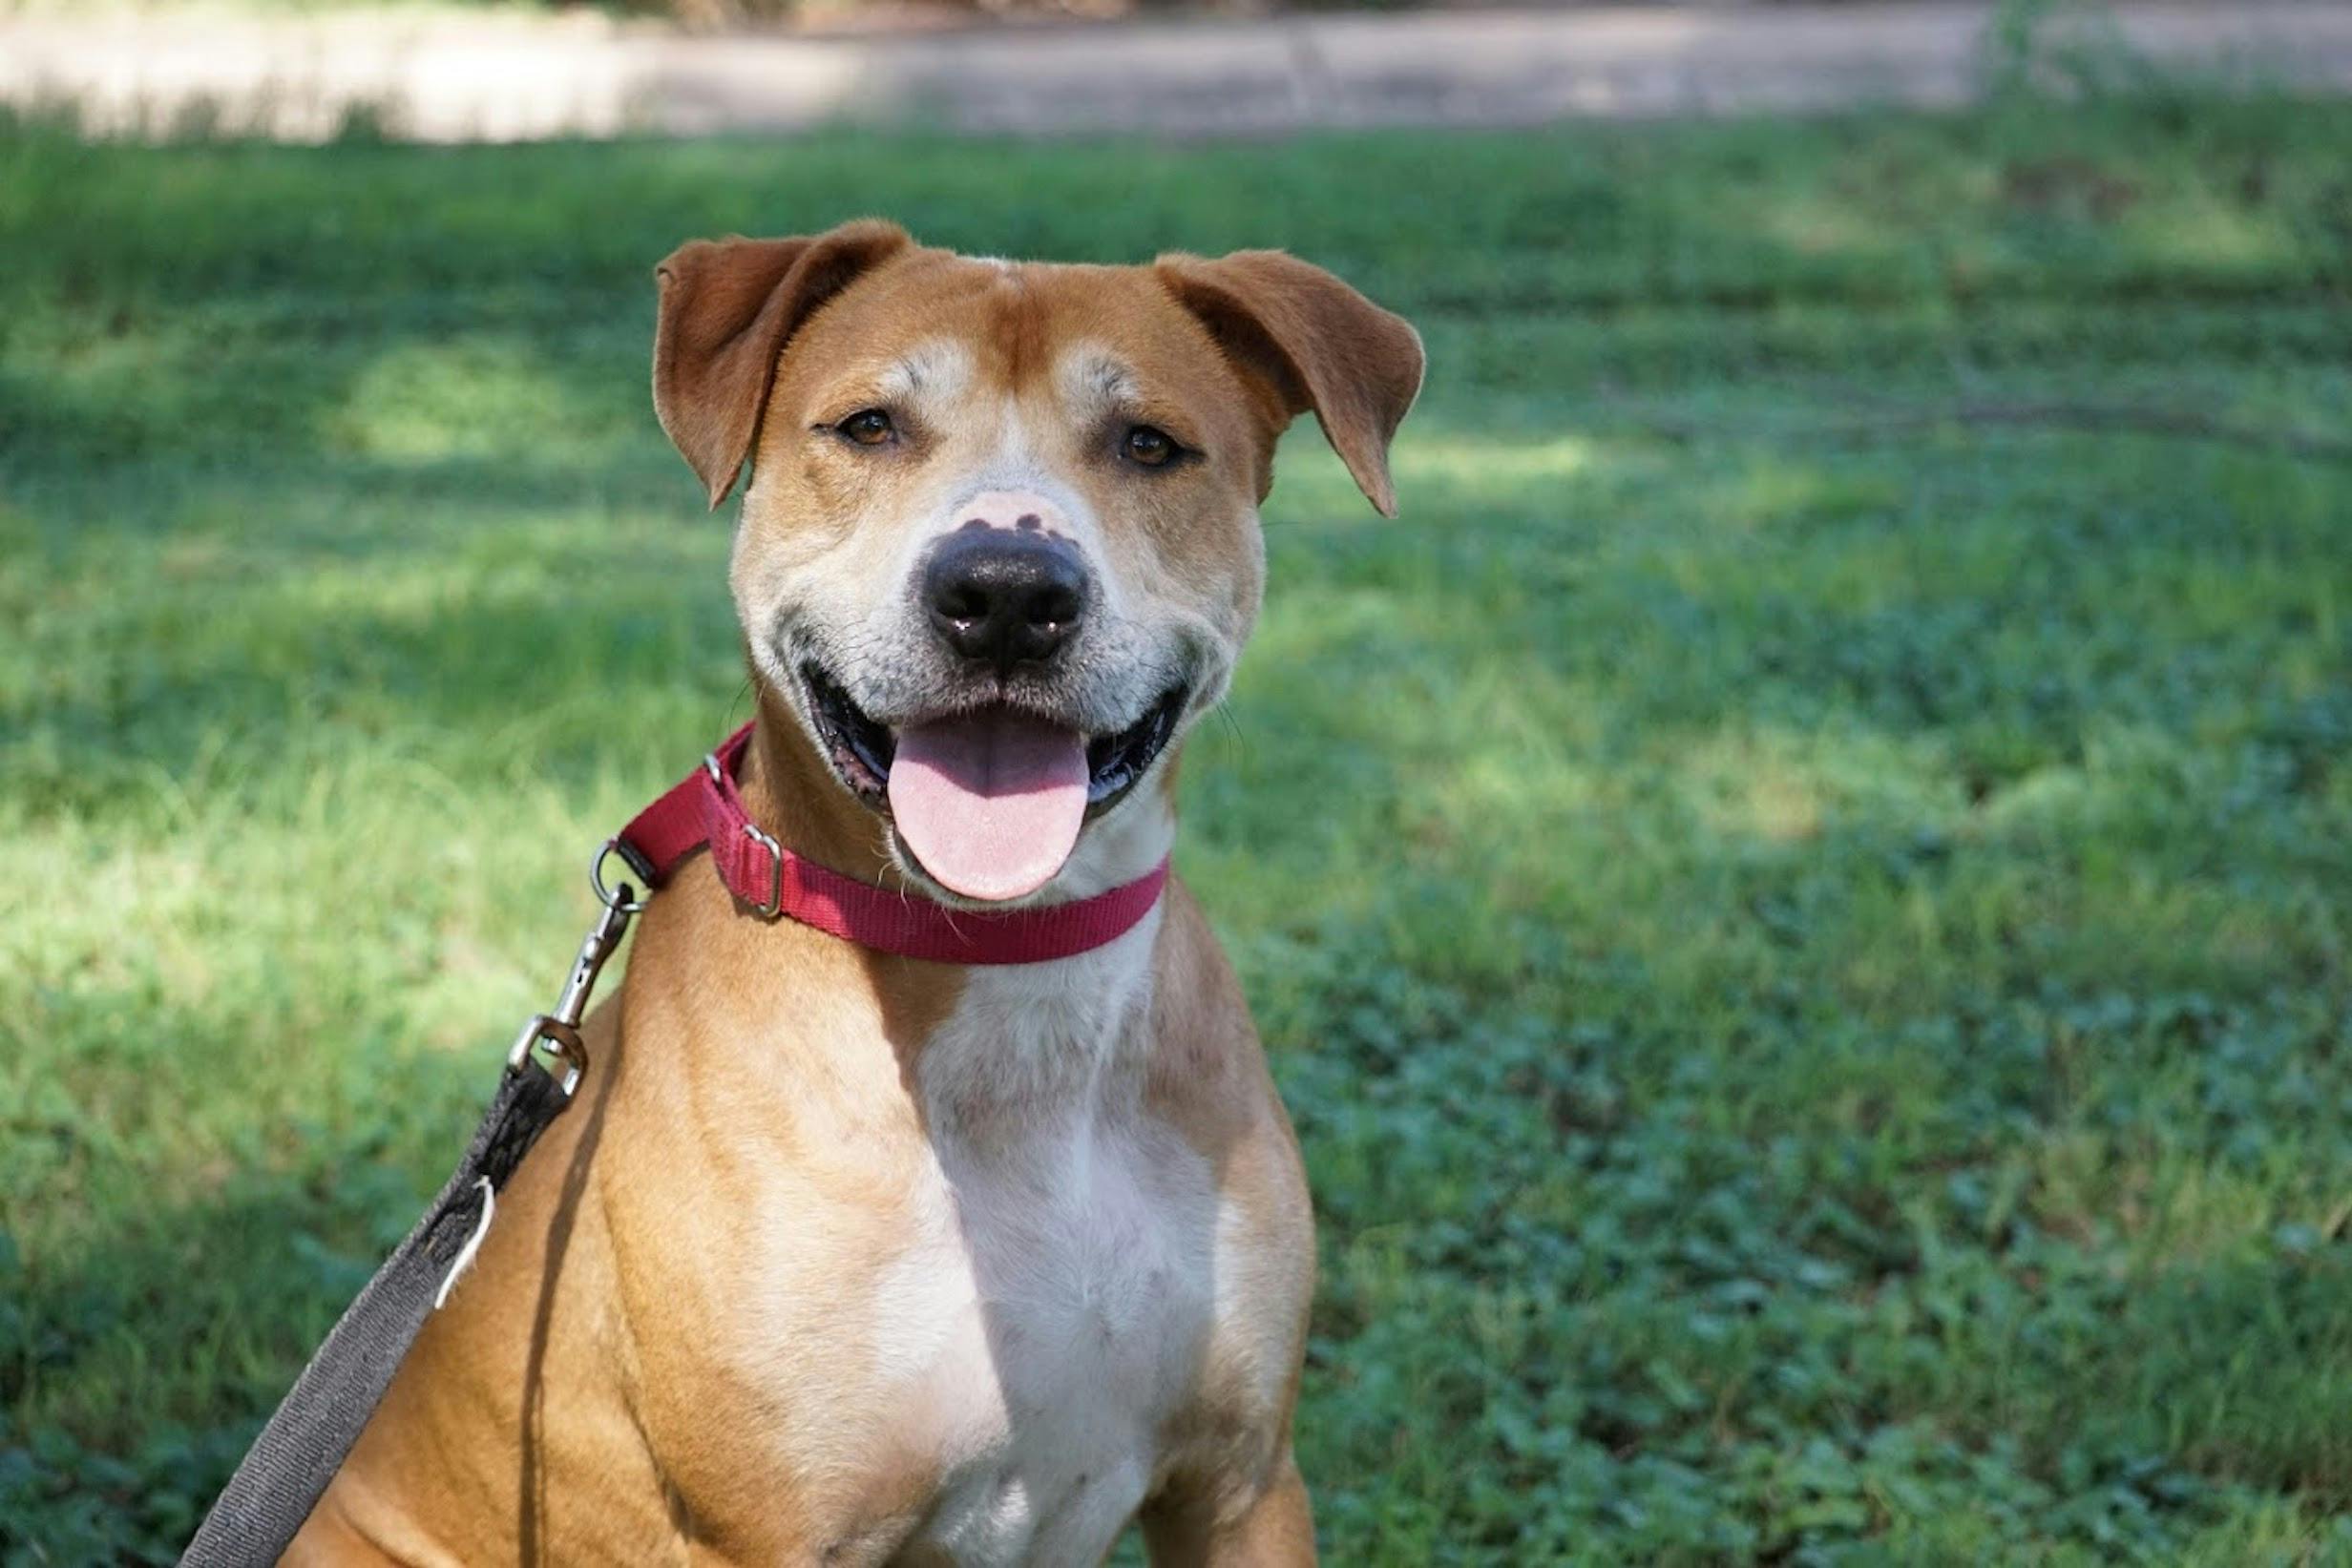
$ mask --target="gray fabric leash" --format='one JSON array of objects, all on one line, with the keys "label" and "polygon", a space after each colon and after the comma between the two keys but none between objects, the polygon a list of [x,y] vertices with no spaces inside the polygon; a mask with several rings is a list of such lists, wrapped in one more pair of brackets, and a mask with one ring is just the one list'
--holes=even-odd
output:
[{"label": "gray fabric leash", "polygon": [[[498,1193],[549,1125],[567,1109],[588,1063],[578,1025],[598,972],[641,906],[624,882],[614,894],[596,881],[606,912],[586,937],[556,1011],[530,1019],[512,1049],[498,1089],[462,1160],[424,1215],[338,1320],[248,1451],[180,1558],[180,1568],[259,1568],[278,1561],[339,1471],[428,1319],[486,1233]],[[539,1062],[542,1046],[562,1065],[553,1073]]]}]

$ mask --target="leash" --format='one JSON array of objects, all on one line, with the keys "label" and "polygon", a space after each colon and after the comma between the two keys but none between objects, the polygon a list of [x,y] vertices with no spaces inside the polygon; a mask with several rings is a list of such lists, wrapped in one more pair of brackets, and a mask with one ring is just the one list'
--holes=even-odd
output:
[{"label": "leash", "polygon": [[589,877],[603,912],[584,939],[555,1009],[529,1019],[510,1050],[496,1091],[459,1164],[419,1221],[346,1309],[257,1437],[180,1558],[181,1568],[258,1568],[277,1562],[344,1463],[424,1325],[472,1262],[494,1216],[496,1196],[547,1128],[568,1108],[590,1063],[579,1027],[598,977],[645,903],[628,881],[606,884],[605,864],[617,855],[653,890],[664,886],[692,854],[707,847],[714,868],[745,911],[767,921],[788,917],[847,941],[904,956],[960,964],[1018,964],[1070,956],[1104,945],[1134,928],[1156,904],[1169,871],[1166,859],[1138,880],[1074,903],[1009,910],[956,911],[923,898],[857,881],[793,854],[750,820],[735,781],[753,731],[747,723],[597,849]]}]

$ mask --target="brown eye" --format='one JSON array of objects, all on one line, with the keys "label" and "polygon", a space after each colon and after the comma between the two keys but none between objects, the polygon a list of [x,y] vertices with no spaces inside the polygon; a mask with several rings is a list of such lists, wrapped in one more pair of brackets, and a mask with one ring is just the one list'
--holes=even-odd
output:
[{"label": "brown eye", "polygon": [[1129,460],[1148,468],[1164,467],[1177,451],[1175,441],[1162,431],[1147,425],[1131,428],[1124,439],[1123,451]]},{"label": "brown eye", "polygon": [[890,440],[894,433],[894,428],[889,415],[881,409],[870,408],[852,414],[836,425],[836,429],[850,440],[864,446],[878,446]]}]

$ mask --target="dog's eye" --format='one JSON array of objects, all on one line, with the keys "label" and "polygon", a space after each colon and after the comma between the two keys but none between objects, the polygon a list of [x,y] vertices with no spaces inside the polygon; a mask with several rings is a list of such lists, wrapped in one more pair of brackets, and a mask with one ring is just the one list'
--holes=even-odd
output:
[{"label": "dog's eye", "polygon": [[894,427],[888,413],[878,408],[869,408],[852,414],[837,423],[836,429],[850,440],[864,446],[878,446],[891,440],[894,433]]},{"label": "dog's eye", "polygon": [[1123,451],[1129,460],[1147,468],[1159,468],[1168,463],[1178,449],[1175,442],[1163,431],[1148,426],[1138,426],[1129,429],[1123,441]]}]

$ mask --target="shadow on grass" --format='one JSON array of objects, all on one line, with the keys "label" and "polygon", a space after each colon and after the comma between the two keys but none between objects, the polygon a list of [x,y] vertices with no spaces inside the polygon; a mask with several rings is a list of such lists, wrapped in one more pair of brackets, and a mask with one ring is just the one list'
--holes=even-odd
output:
[{"label": "shadow on grass", "polygon": [[[316,1126],[269,1139],[286,1151],[273,1170],[232,1173],[208,1197],[95,1214],[57,1254],[20,1259],[0,1344],[0,1406],[12,1413],[0,1426],[0,1544],[46,1561],[173,1561],[291,1377],[430,1193],[411,1168],[388,1159],[382,1133],[358,1127],[333,1138]],[[467,1120],[462,1096],[487,1081],[477,1063],[462,1074],[451,1063],[450,1160],[462,1149]]]},{"label": "shadow on grass", "polygon": [[[1606,1464],[1637,1492],[1648,1465],[1684,1453],[1785,1455],[1798,1432],[1915,1489],[2093,1496],[2153,1520],[2203,1517],[2222,1482],[2295,1491],[2317,1509],[2352,1503],[2352,1451],[2337,1422],[2352,1355],[2352,1265],[2315,1229],[2128,1267],[2106,1236],[2059,1234],[2037,1178],[2007,1206],[1975,1173],[2079,1133],[2063,1063],[2038,1042],[2071,1026],[2108,1073],[2162,1072],[2172,1053],[2132,1009],[2051,996],[1990,1000],[1977,1044],[1927,1040],[1917,1063],[1872,1045],[1843,1067],[1803,1041],[1838,1030],[1792,998],[1732,997],[1745,1024],[1736,1041],[1693,1042],[1654,1017],[1612,1022],[1638,972],[1590,983],[1584,1022],[1522,1014],[1394,966],[1385,933],[1370,926],[1330,928],[1293,995],[1262,1011],[1322,1200],[1326,1262],[1307,1391],[1310,1456],[1344,1519],[1376,1506],[1397,1469],[1472,1462],[1541,1491],[1567,1465]],[[0,1368],[0,1396],[35,1412],[70,1385],[80,1418],[9,1428],[0,1443],[1,1527],[62,1558],[102,1540],[106,1557],[166,1561],[263,1412],[462,1143],[483,1070],[471,1058],[410,1062],[374,1093],[419,1092],[447,1129],[387,1162],[383,1140],[364,1131],[300,1133],[269,1174],[231,1174],[210,1197],[105,1214],[56,1255],[21,1262],[8,1294],[25,1313]],[[107,1407],[102,1386],[127,1364],[169,1368],[164,1402]],[[1993,1092],[1985,1120],[1922,1139],[1904,1119],[1968,1100],[1968,1082]],[[2213,1054],[2264,1026],[2260,1008],[2219,1007],[2191,1025]],[[1456,1531],[1462,1541],[1507,1545],[1501,1516]],[[2176,1102],[2129,1110],[2152,1127],[2184,1123]],[[1870,1073],[1914,1107],[1870,1108]],[[1769,1513],[1756,1520],[1765,1546],[1798,1526]],[[1398,1422],[1451,1437],[1400,1441]],[[2004,1051],[2026,1077],[2003,1086]]]}]

